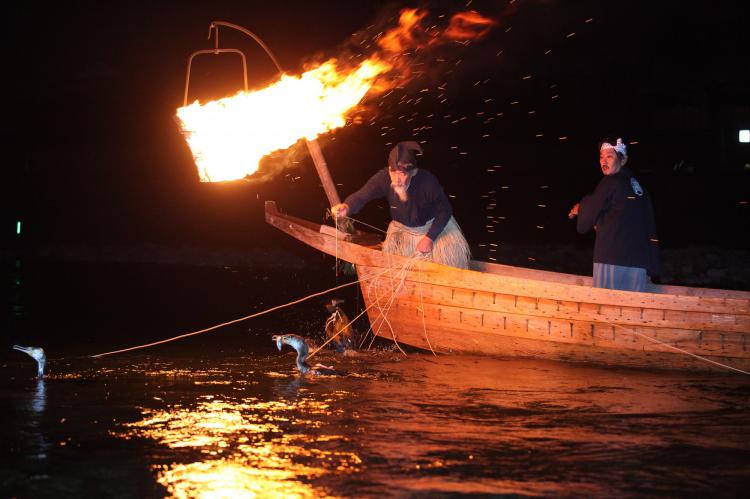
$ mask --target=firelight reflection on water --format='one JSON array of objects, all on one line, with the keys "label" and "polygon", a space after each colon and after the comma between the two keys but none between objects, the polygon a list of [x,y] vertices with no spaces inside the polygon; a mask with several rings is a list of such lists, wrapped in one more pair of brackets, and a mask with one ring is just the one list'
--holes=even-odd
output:
[{"label": "firelight reflection on water", "polygon": [[[257,496],[318,497],[322,493],[304,480],[320,478],[329,473],[348,473],[358,471],[361,461],[355,453],[328,449],[330,443],[346,439],[341,435],[316,435],[309,432],[320,427],[324,420],[335,415],[328,402],[305,398],[295,401],[261,401],[253,397],[238,402],[205,394],[194,408],[176,404],[163,410],[143,409],[143,420],[126,425],[127,429],[116,436],[123,438],[139,437],[151,439],[174,450],[185,449],[195,452],[197,460],[189,463],[156,466],[157,480],[175,497],[253,497]],[[335,393],[332,397],[345,397],[346,393]]]},{"label": "firelight reflection on water", "polygon": [[457,494],[501,494],[541,496],[625,496],[742,495],[750,469],[750,382],[743,376],[611,369],[528,359],[503,360],[479,357],[379,351],[347,356],[322,351],[316,360],[336,366],[346,376],[301,378],[295,370],[293,353],[280,354],[264,334],[252,352],[237,355],[191,351],[187,356],[135,355],[91,360],[80,358],[51,365],[50,374],[40,385],[27,358],[18,358],[1,369],[0,392],[8,409],[0,437],[9,443],[0,468],[0,495],[11,497],[389,497],[429,497]]}]

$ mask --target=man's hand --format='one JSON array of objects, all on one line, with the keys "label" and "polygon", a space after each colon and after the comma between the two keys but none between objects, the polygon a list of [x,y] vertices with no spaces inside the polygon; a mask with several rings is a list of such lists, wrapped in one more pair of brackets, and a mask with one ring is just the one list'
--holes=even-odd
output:
[{"label": "man's hand", "polygon": [[416,247],[416,251],[424,254],[428,254],[432,252],[433,242],[428,236],[424,236],[418,243]]},{"label": "man's hand", "polygon": [[341,203],[331,207],[331,211],[334,217],[338,218],[347,217],[349,212],[349,206],[345,203]]},{"label": "man's hand", "polygon": [[568,215],[569,219],[573,219],[574,218],[578,215],[580,206],[580,203],[576,203],[572,208],[569,213]]}]

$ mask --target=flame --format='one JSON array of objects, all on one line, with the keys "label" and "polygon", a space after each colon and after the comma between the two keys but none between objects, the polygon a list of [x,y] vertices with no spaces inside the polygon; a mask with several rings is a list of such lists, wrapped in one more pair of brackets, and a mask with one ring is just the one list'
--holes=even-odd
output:
[{"label": "flame", "polygon": [[484,37],[492,28],[497,23],[493,20],[482,16],[474,11],[468,11],[455,14],[451,19],[449,25],[444,34],[447,38],[455,40],[480,39]]},{"label": "flame", "polygon": [[210,182],[240,179],[257,171],[261,158],[275,151],[289,148],[302,138],[312,140],[321,134],[343,126],[348,113],[353,110],[372,86],[379,75],[390,69],[390,65],[371,57],[349,72],[339,71],[336,60],[332,59],[298,76],[282,75],[278,82],[256,91],[240,92],[233,96],[202,104],[197,101],[176,111],[182,129],[199,170],[201,181]]},{"label": "flame", "polygon": [[386,51],[398,53],[410,48],[421,45],[417,40],[417,33],[422,32],[421,23],[422,19],[426,16],[427,12],[417,9],[403,9],[399,15],[399,26],[390,30],[378,40],[378,45]]},{"label": "flame", "polygon": [[[233,96],[201,104],[198,100],[177,110],[177,117],[198,169],[201,182],[214,182],[241,179],[256,172],[262,158],[276,151],[287,149],[303,139],[313,140],[323,133],[342,127],[368,92],[383,91],[393,86],[395,78],[402,84],[411,78],[411,71],[408,59],[401,57],[407,50],[435,46],[450,41],[484,37],[496,22],[473,11],[457,13],[451,18],[448,28],[441,34],[439,30],[426,29],[421,25],[428,12],[420,9],[402,9],[397,26],[391,29],[378,39],[378,51],[353,68],[341,69],[336,59],[331,59],[299,76],[283,74],[279,80],[264,88],[250,92],[239,92]],[[400,74],[389,79],[383,77],[390,71]]]}]

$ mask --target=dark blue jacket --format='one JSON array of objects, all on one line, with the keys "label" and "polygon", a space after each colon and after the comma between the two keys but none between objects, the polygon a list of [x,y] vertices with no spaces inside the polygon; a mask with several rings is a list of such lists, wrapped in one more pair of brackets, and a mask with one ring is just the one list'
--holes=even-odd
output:
[{"label": "dark blue jacket", "polygon": [[593,192],[581,199],[577,223],[578,233],[584,233],[596,226],[596,237],[594,251],[594,262],[646,269],[649,276],[657,276],[661,273],[658,252],[658,242],[652,205],[649,194],[641,186],[630,170],[623,167],[617,174],[604,176]]},{"label": "dark blue jacket", "polygon": [[383,197],[387,198],[392,219],[410,227],[418,227],[426,224],[430,219],[434,219],[426,235],[434,241],[445,227],[452,215],[452,207],[441,185],[433,174],[420,168],[411,180],[408,190],[408,199],[406,203],[401,202],[397,195],[391,187],[391,183],[387,168],[383,168],[374,174],[363,187],[346,198],[345,202],[349,207],[350,214],[353,215],[360,211],[365,204],[372,200]]}]

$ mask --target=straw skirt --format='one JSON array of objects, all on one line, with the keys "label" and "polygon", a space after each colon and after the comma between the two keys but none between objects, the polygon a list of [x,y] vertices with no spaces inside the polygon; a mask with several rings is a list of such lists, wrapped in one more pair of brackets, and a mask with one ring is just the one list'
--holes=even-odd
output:
[{"label": "straw skirt", "polygon": [[[468,270],[471,257],[469,245],[455,219],[452,216],[446,226],[433,243],[432,252],[427,256],[434,262]],[[419,227],[409,227],[392,220],[388,227],[383,247],[383,251],[409,257],[414,256],[418,242],[426,235],[433,221],[432,219],[426,224]]]}]

